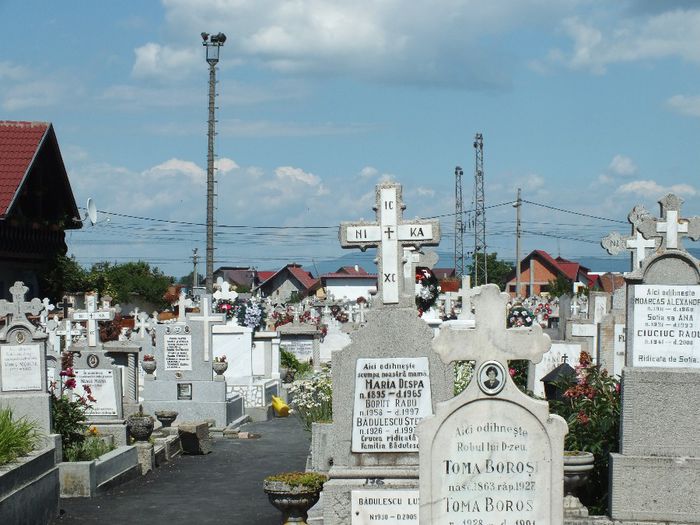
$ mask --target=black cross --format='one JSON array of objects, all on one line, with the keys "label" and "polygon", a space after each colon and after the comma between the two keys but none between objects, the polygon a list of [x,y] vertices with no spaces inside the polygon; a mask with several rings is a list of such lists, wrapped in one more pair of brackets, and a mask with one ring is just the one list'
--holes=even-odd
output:
[{"label": "black cross", "polygon": [[391,227],[387,227],[385,231],[386,234],[388,239],[391,239],[391,236],[394,232]]},{"label": "black cross", "polygon": [[69,297],[64,297],[62,302],[58,303],[57,306],[63,310],[63,318],[66,319],[68,318],[69,314],[68,310],[76,305],[72,304],[74,303],[68,302]]}]

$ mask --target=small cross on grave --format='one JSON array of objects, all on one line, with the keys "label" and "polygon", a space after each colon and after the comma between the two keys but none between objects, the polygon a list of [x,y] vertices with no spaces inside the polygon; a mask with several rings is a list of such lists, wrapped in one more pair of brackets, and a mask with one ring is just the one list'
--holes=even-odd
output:
[{"label": "small cross on grave", "polygon": [[[87,328],[87,338],[89,347],[93,347],[97,346],[98,338],[98,321],[105,321],[114,319],[115,313],[114,309],[110,308],[97,309],[97,296],[93,293],[89,293],[85,295],[86,311],[75,310],[69,318],[73,321],[85,321]],[[103,299],[102,305],[105,304]]]},{"label": "small cross on grave", "polygon": [[219,277],[216,284],[219,289],[213,293],[213,297],[216,301],[223,300],[227,300],[234,301],[238,297],[238,293],[233,289],[231,289],[231,285],[221,277]]},{"label": "small cross on grave", "polygon": [[646,239],[637,229],[633,227],[632,236],[622,236],[618,233],[614,232],[602,239],[601,244],[604,249],[611,255],[617,255],[626,249],[630,251],[632,256],[632,266],[633,270],[639,269],[649,250],[657,248],[660,241],[656,238]]},{"label": "small cross on grave", "polygon": [[187,300],[185,292],[181,291],[179,296],[178,303],[178,322],[182,323],[186,323],[186,316]]},{"label": "small cross on grave", "polygon": [[461,311],[457,318],[464,321],[474,321],[474,315],[472,311],[472,299],[477,291],[471,287],[471,280],[469,275],[462,276],[462,282],[458,297],[461,297]]},{"label": "small cross on grave", "polygon": [[62,302],[57,303],[57,307],[63,310],[63,319],[68,319],[70,314],[69,309],[75,307],[74,303],[70,302],[68,297],[63,297],[63,298]]},{"label": "small cross on grave", "polygon": [[152,325],[150,321],[149,316],[146,312],[138,312],[134,320],[134,331],[138,333],[138,339],[145,339],[147,334],[147,330],[152,328]]},{"label": "small cross on grave", "polygon": [[226,314],[212,314],[209,296],[202,296],[200,306],[200,315],[189,315],[189,321],[201,321],[203,325],[204,342],[203,349],[204,350],[203,359],[207,363],[210,359],[211,325],[225,323],[226,319]]},{"label": "small cross on grave", "polygon": [[68,349],[72,346],[73,337],[80,334],[80,329],[76,330],[71,321],[70,317],[67,317],[62,320],[61,325],[58,326],[55,331],[55,334],[62,337],[64,340],[63,349]]},{"label": "small cross on grave", "polygon": [[695,216],[688,219],[680,218],[680,208],[684,200],[674,194],[668,194],[659,201],[661,209],[661,219],[654,218],[643,206],[636,206],[629,215],[629,220],[640,233],[647,239],[660,236],[662,248],[683,250],[682,237],[688,237],[694,240],[700,239],[700,217]]},{"label": "small cross on grave", "polygon": [[400,269],[403,257],[402,247],[413,246],[418,250],[423,245],[438,245],[440,238],[440,226],[437,220],[416,220],[409,222],[404,222],[402,217],[405,206],[402,201],[402,186],[396,183],[383,183],[376,186],[376,221],[342,222],[340,229],[340,240],[342,248],[358,248],[363,251],[370,247],[378,247],[377,262],[379,272],[378,279],[378,295],[384,305],[397,304],[408,306],[413,304],[413,289],[406,290]]},{"label": "small cross on grave", "polygon": [[40,314],[40,321],[39,321],[42,326],[46,326],[49,318],[50,312],[54,310],[55,306],[50,303],[50,298],[44,298],[42,301],[42,310]]},{"label": "small cross on grave", "polygon": [[[0,319],[9,315],[13,316],[11,322],[19,322],[26,320],[27,314],[38,315],[44,307],[41,301],[37,297],[28,302],[24,300],[26,293],[29,289],[20,281],[16,281],[9,290],[12,296],[12,302],[9,302],[4,299],[0,300]],[[9,326],[9,321],[5,326]]]},{"label": "small cross on grave", "polygon": [[551,345],[550,337],[542,332],[542,328],[536,324],[530,327],[506,329],[507,307],[510,296],[506,293],[501,293],[497,285],[489,284],[475,289],[471,300],[475,306],[475,328],[464,328],[457,325],[446,323],[433,343],[433,348],[445,363],[463,360],[476,360],[475,370],[481,361],[492,360],[499,361],[507,371],[507,360],[526,359],[538,364]]}]

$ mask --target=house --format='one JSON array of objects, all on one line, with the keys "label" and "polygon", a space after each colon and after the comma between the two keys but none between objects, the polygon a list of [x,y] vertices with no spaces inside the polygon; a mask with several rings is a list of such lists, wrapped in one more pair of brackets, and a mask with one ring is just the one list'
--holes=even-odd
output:
[{"label": "house", "polygon": [[345,266],[340,268],[335,272],[324,274],[320,276],[317,288],[322,288],[326,297],[333,297],[337,299],[347,298],[348,300],[355,301],[360,297],[368,299],[371,293],[375,293],[377,288],[377,275],[366,272],[362,267],[357,265],[353,266]]},{"label": "house", "polygon": [[296,297],[306,297],[312,292],[317,282],[313,275],[302,268],[302,265],[295,264],[289,264],[275,272],[258,272],[259,284],[253,288],[253,292],[262,297],[270,297],[274,303],[282,303],[287,302]]},{"label": "house", "polygon": [[593,278],[591,288],[598,289],[605,292],[610,293],[625,287],[626,283],[622,274],[618,273],[608,272],[600,273],[602,272],[589,272],[589,277]]},{"label": "house", "polygon": [[571,283],[571,292],[576,294],[581,287],[591,287],[592,280],[589,276],[589,269],[576,262],[565,259],[561,257],[554,258],[543,250],[535,250],[520,261],[521,277],[521,289],[520,294],[516,294],[516,281],[515,270],[509,275],[506,287],[507,292],[512,296],[520,295],[526,297],[548,293],[550,281],[555,281],[558,277],[562,277]]},{"label": "house", "polygon": [[65,241],[65,230],[82,228],[81,220],[52,124],[45,122],[0,121],[0,297],[8,298],[8,288],[17,280],[23,281],[29,288],[28,297],[40,296],[38,276],[58,254],[65,255],[67,248]]},{"label": "house", "polygon": [[260,282],[257,271],[253,267],[235,266],[224,266],[216,269],[213,273],[213,278],[215,282],[220,277],[221,277],[230,284],[235,285],[238,291],[246,291],[250,290]]}]

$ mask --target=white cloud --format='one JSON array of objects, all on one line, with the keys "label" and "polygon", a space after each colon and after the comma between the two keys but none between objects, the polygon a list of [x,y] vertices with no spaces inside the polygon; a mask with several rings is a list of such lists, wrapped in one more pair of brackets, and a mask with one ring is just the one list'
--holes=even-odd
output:
[{"label": "white cloud", "polygon": [[669,98],[666,102],[667,107],[676,112],[683,115],[696,117],[700,117],[700,95],[691,96],[683,95],[676,95]]},{"label": "white cloud", "polygon": [[229,158],[224,157],[216,159],[214,164],[219,173],[223,173],[224,174],[229,172],[233,170],[239,169],[239,165],[233,160]]},{"label": "white cloud", "polygon": [[692,197],[698,195],[700,192],[692,186],[688,184],[676,184],[668,186],[664,186],[652,180],[639,180],[630,182],[620,186],[617,191],[621,193],[625,193],[634,194],[646,197],[659,198],[669,193],[683,195]]},{"label": "white cloud", "polygon": [[572,51],[552,50],[549,54],[549,62],[562,62],[574,69],[584,69],[596,74],[605,73],[607,65],[645,60],[655,60],[674,57],[700,65],[700,9],[673,9],[668,11],[644,17],[632,17],[623,19],[613,26],[607,27],[604,21],[598,21],[598,26],[579,17],[567,17],[561,24],[562,31],[572,40]]},{"label": "white cloud", "polygon": [[143,172],[143,176],[156,181],[160,184],[168,184],[167,179],[171,179],[170,183],[175,184],[177,179],[184,176],[192,182],[197,183],[202,183],[206,181],[206,171],[193,162],[172,158]]},{"label": "white cloud", "polygon": [[174,76],[181,76],[188,73],[194,64],[201,64],[201,50],[193,47],[185,47],[177,48],[150,42],[142,46],[135,49],[135,61],[132,70],[132,74],[136,77],[152,77],[171,78]]},{"label": "white cloud", "polygon": [[631,158],[620,154],[618,154],[613,157],[607,169],[612,173],[617,175],[626,176],[634,175],[637,171],[637,167]]},{"label": "white cloud", "polygon": [[524,191],[534,191],[542,189],[545,185],[545,179],[541,176],[535,173],[531,173],[523,177],[519,177],[514,180],[512,184],[512,188],[515,189],[520,188]]},{"label": "white cloud", "polygon": [[0,80],[18,81],[27,78],[30,74],[29,70],[26,67],[14,64],[8,61],[0,61]]},{"label": "white cloud", "polygon": [[421,187],[417,187],[416,190],[417,195],[423,197],[434,197],[436,193],[434,189],[427,188]]},{"label": "white cloud", "polygon": [[288,181],[299,182],[311,186],[315,186],[319,185],[320,181],[319,177],[310,173],[308,173],[299,168],[295,168],[290,166],[283,166],[275,169],[275,174],[278,179],[282,181]]},{"label": "white cloud", "polygon": [[379,171],[375,168],[371,166],[365,166],[360,170],[359,175],[360,177],[365,178],[373,178],[378,176],[379,175]]}]

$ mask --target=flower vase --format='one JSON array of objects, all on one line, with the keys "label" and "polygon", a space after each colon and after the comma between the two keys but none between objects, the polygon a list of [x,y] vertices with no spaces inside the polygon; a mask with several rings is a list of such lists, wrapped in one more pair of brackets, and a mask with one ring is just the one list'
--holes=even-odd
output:
[{"label": "flower vase", "polygon": [[156,369],[157,365],[157,364],[155,360],[150,360],[152,361],[143,361],[141,362],[141,366],[145,373],[149,375],[152,375]]},{"label": "flower vase", "polygon": [[166,410],[155,411],[155,415],[158,420],[162,424],[162,428],[169,428],[176,419],[178,415],[178,411]]},{"label": "flower vase", "polygon": [[302,485],[291,486],[285,482],[279,481],[272,481],[264,480],[264,490],[268,496],[270,503],[283,513],[283,525],[294,524],[306,525],[306,520],[308,517],[308,512],[317,502],[320,496],[320,490],[315,490]]},{"label": "flower vase", "polygon": [[215,361],[212,363],[212,367],[214,371],[217,375],[216,379],[219,380],[223,380],[223,375],[226,370],[227,370],[228,366],[228,362],[224,361]]},{"label": "flower vase", "polygon": [[588,517],[588,510],[580,501],[577,495],[579,489],[585,485],[588,480],[589,475],[594,467],[594,456],[592,453],[583,451],[565,451],[563,459],[564,467],[564,503],[565,517]]},{"label": "flower vase", "polygon": [[131,436],[135,441],[146,442],[150,437],[154,428],[154,422],[150,415],[135,414],[127,417],[127,428]]}]

